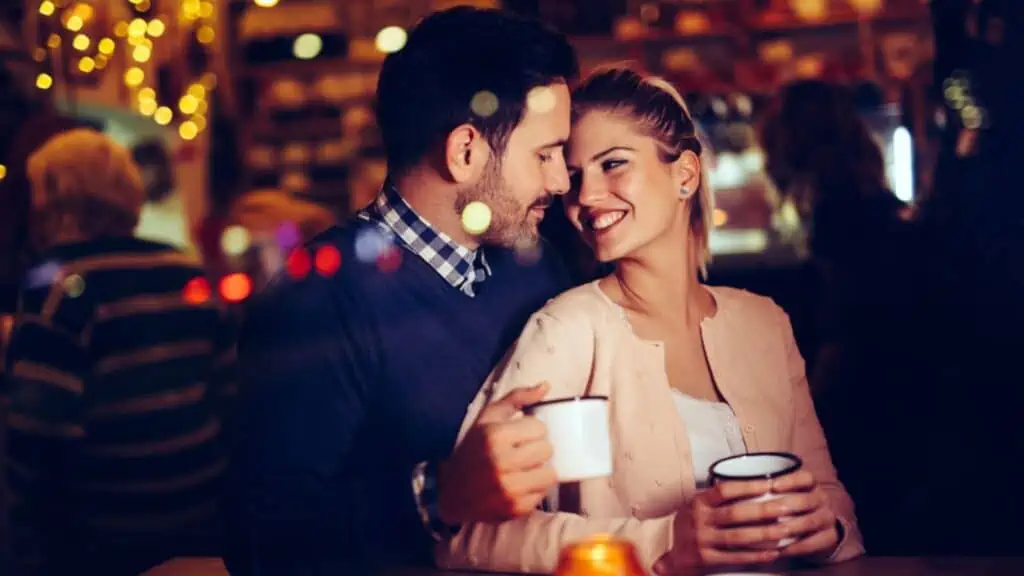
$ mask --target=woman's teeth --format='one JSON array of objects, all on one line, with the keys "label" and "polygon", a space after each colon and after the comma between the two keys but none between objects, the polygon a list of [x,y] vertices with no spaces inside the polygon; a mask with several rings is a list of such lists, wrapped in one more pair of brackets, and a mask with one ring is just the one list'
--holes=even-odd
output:
[{"label": "woman's teeth", "polygon": [[606,229],[619,222],[625,215],[625,211],[617,211],[605,213],[593,219],[591,226],[594,230],[599,231]]}]

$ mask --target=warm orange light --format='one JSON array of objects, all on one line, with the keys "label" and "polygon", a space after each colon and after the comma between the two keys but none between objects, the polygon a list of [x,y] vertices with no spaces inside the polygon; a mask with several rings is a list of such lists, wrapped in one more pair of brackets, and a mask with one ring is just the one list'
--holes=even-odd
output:
[{"label": "warm orange light", "polygon": [[794,14],[800,19],[811,22],[816,22],[824,20],[828,17],[828,3],[824,0],[790,0],[790,6]]},{"label": "warm orange light", "polygon": [[220,284],[220,292],[221,296],[225,301],[233,303],[239,302],[245,299],[251,294],[252,284],[250,279],[245,273],[232,273],[222,278]]},{"label": "warm orange light", "polygon": [[880,12],[883,6],[883,0],[849,0],[850,4],[861,14],[867,16],[872,16]]},{"label": "warm orange light", "polygon": [[643,576],[647,573],[640,561],[635,548],[631,542],[608,535],[598,535],[582,541],[570,544],[562,549],[554,576],[587,576],[599,574],[622,576]]}]

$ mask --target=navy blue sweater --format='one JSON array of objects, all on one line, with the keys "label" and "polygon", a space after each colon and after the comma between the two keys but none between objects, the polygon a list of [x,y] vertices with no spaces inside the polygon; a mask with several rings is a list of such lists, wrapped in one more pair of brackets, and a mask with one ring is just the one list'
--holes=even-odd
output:
[{"label": "navy blue sweater", "polygon": [[411,487],[411,474],[416,462],[443,459],[450,454],[467,407],[488,374],[519,333],[529,315],[568,285],[560,260],[550,251],[534,264],[520,264],[510,251],[489,249],[486,253],[493,275],[477,287],[473,298],[452,287],[422,259],[403,249],[398,268],[387,272],[356,257],[355,240],[370,224],[356,220],[321,235],[310,248],[330,244],[342,253],[342,267],[329,278],[313,273],[301,280],[279,277],[251,305],[239,345],[241,388],[239,443],[235,452],[230,495],[232,536],[227,561],[233,574],[321,574],[360,564],[429,562],[432,542],[417,514]]}]

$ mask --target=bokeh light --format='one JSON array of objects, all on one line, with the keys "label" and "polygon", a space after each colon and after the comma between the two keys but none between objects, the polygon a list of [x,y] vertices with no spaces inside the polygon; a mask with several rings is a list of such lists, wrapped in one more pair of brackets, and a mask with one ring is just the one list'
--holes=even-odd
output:
[{"label": "bokeh light", "polygon": [[312,266],[312,260],[307,250],[303,248],[297,248],[292,250],[287,259],[285,264],[285,268],[288,275],[294,279],[301,279],[305,277],[310,273]]},{"label": "bokeh light", "polygon": [[127,86],[132,87],[138,87],[144,80],[145,76],[144,72],[141,68],[133,66],[127,69],[124,75],[124,81]]},{"label": "bokeh light", "polygon": [[290,250],[299,244],[301,236],[298,226],[293,222],[283,222],[279,228],[276,234],[278,244],[281,248],[285,252]]},{"label": "bokeh light", "polygon": [[173,118],[173,114],[172,110],[168,107],[164,106],[159,106],[155,111],[153,115],[155,122],[160,125],[166,125],[170,123]]},{"label": "bokeh light", "polygon": [[714,227],[720,227],[724,225],[728,220],[728,215],[726,211],[719,208],[715,208],[713,212],[712,223]]},{"label": "bokeh light", "polygon": [[314,59],[321,52],[323,45],[322,39],[319,35],[311,33],[305,33],[297,36],[293,44],[293,53],[296,58],[304,60]]},{"label": "bokeh light", "polygon": [[550,87],[544,86],[539,86],[530,90],[527,96],[527,107],[531,112],[539,114],[545,114],[550,112],[554,109],[557,100],[555,93]]},{"label": "bokeh light", "polygon": [[209,283],[205,277],[197,277],[190,280],[186,285],[183,291],[183,298],[186,303],[193,305],[200,305],[205,303],[210,300],[211,294],[211,288]]},{"label": "bokeh light", "polygon": [[357,233],[354,247],[356,257],[359,261],[367,263],[374,263],[387,250],[393,246],[391,239],[378,228],[365,228]]},{"label": "bokeh light", "polygon": [[182,123],[178,128],[179,136],[184,140],[192,140],[198,135],[199,129],[196,123],[190,120],[189,120]]},{"label": "bokeh light", "polygon": [[316,250],[314,265],[317,271],[320,275],[327,277],[334,275],[339,270],[341,263],[341,255],[337,248],[333,246],[322,246]]},{"label": "bokeh light", "polygon": [[479,235],[486,232],[491,222],[492,214],[491,210],[485,203],[478,201],[472,201],[463,210],[461,217],[463,228],[469,233],[475,235]]},{"label": "bokeh light", "polygon": [[389,53],[397,52],[403,48],[407,40],[407,34],[405,30],[398,26],[387,26],[379,31],[375,38],[375,46],[380,52]]},{"label": "bokeh light", "polygon": [[85,291],[85,281],[80,274],[70,274],[64,279],[63,284],[64,289],[67,295],[72,298],[77,298]]},{"label": "bokeh light", "polygon": [[376,261],[377,268],[382,272],[388,273],[396,271],[400,267],[402,259],[401,249],[393,245],[391,245],[380,254]]},{"label": "bokeh light", "polygon": [[250,279],[245,273],[236,272],[223,277],[220,282],[220,293],[222,298],[227,302],[234,303],[242,301],[251,294],[252,284]]},{"label": "bokeh light", "polygon": [[246,252],[250,246],[251,238],[248,230],[241,226],[234,225],[226,227],[222,234],[221,239],[221,248],[224,253],[230,256],[238,256]]},{"label": "bokeh light", "polygon": [[61,266],[57,262],[51,261],[47,261],[26,271],[26,284],[28,288],[37,288],[45,286],[51,286],[61,278],[62,274]]},{"label": "bokeh light", "polygon": [[162,36],[166,29],[165,25],[162,20],[158,19],[153,19],[148,23],[147,30],[148,34],[153,37],[158,37]]},{"label": "bokeh light", "polygon": [[471,100],[470,105],[472,112],[478,116],[485,118],[489,117],[495,113],[499,106],[499,101],[496,95],[489,91],[484,90],[476,93]]}]

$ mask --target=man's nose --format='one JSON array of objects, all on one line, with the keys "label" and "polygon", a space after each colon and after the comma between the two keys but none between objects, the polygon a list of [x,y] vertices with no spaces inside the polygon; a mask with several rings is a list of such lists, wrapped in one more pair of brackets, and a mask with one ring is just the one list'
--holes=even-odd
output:
[{"label": "man's nose", "polygon": [[570,188],[570,177],[566,166],[563,160],[557,167],[553,167],[549,172],[546,184],[546,190],[551,194],[560,196],[566,194]]}]

